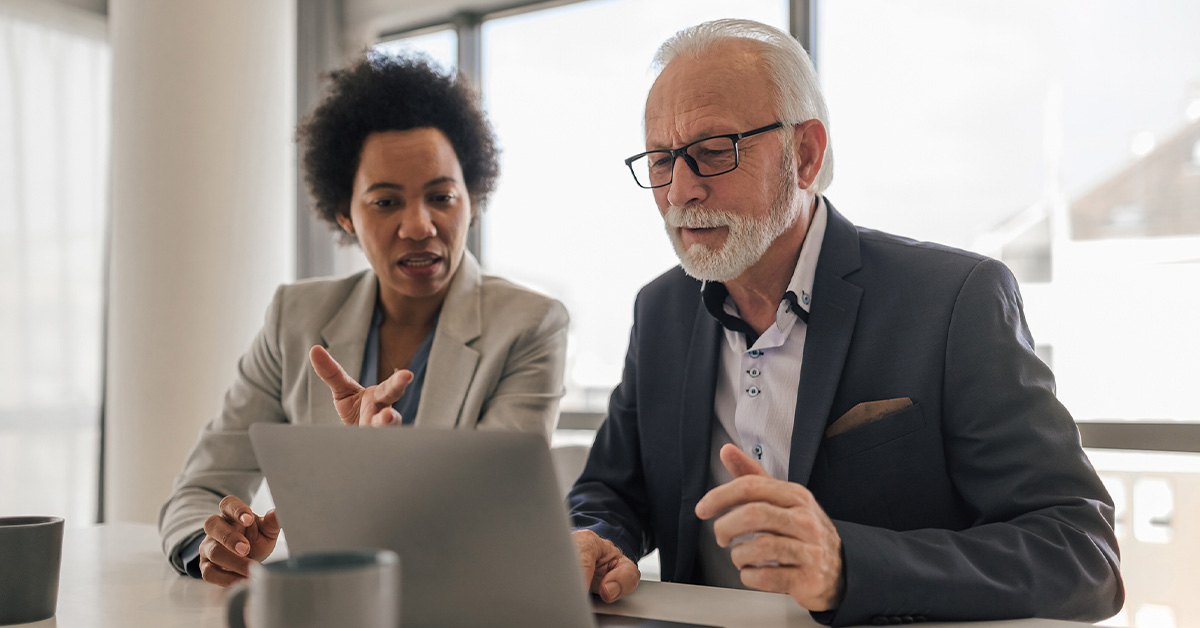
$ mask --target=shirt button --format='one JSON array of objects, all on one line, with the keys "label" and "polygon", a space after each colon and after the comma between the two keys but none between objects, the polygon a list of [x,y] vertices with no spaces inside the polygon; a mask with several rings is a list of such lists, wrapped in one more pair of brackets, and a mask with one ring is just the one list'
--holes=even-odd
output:
[{"label": "shirt button", "polygon": [[761,391],[756,387],[753,386],[746,390],[750,397],[757,397]]},{"label": "shirt button", "polygon": [[748,352],[748,353],[752,358],[756,358],[760,357],[763,353],[761,350],[753,349]]},{"label": "shirt button", "polygon": [[758,460],[762,460],[763,450],[761,445],[755,445],[753,448],[753,453]]},{"label": "shirt button", "polygon": [[761,375],[761,371],[756,368],[752,368],[747,371],[751,378],[756,378]]}]

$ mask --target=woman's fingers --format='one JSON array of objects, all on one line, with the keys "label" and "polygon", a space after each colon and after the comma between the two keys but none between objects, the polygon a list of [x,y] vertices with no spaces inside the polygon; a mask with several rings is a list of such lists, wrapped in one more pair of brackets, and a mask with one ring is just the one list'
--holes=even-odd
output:
[{"label": "woman's fingers", "polygon": [[245,577],[233,572],[224,569],[207,559],[202,557],[199,565],[201,576],[204,581],[224,587],[229,587],[245,579]]},{"label": "woman's fingers", "polygon": [[409,385],[413,381],[414,377],[413,373],[406,369],[401,369],[396,371],[384,380],[378,385],[377,400],[382,405],[391,405],[397,402],[403,395]]},{"label": "woman's fingers", "polygon": [[249,526],[255,522],[256,516],[247,504],[237,497],[232,495],[228,495],[222,499],[219,505],[219,509],[228,521],[240,523],[243,526]]},{"label": "woman's fingers", "polygon": [[223,571],[231,573],[241,577],[250,577],[250,565],[255,561],[235,553],[209,536],[200,546],[201,567],[204,561],[212,562]]},{"label": "woman's fingers", "polygon": [[339,415],[346,424],[365,426],[379,426],[401,423],[401,415],[390,407],[401,398],[415,377],[408,369],[397,370],[377,385],[364,388],[348,374],[324,348],[318,345],[310,349],[310,360],[316,373],[329,386]]},{"label": "woman's fingers", "polygon": [[364,396],[371,401],[362,405],[359,412],[359,425],[368,426],[381,426],[401,423],[401,415],[396,411],[392,407],[403,395],[408,386],[413,381],[413,374],[407,370],[398,370],[377,385],[364,390]]},{"label": "woman's fingers", "polygon": [[204,525],[204,531],[207,536],[206,543],[210,540],[240,555],[245,556],[249,554],[251,547],[249,541],[243,533],[244,527],[236,526],[231,523],[223,516],[213,515],[208,518]]},{"label": "woman's fingers", "polygon": [[402,419],[400,413],[390,406],[386,406],[374,415],[366,422],[362,424],[366,426],[378,427],[390,425],[401,425]]},{"label": "woman's fingers", "polygon": [[339,363],[322,347],[318,345],[310,348],[310,361],[315,371],[332,391],[335,401],[339,401],[355,394],[363,390],[359,383],[349,376]]}]

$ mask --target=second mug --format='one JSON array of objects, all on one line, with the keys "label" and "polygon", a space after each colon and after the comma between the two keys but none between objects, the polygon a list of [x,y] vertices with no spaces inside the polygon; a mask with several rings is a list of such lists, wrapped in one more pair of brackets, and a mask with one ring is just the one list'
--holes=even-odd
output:
[{"label": "second mug", "polygon": [[304,553],[278,562],[252,565],[250,580],[235,587],[228,598],[228,621],[230,628],[244,628],[248,623],[251,628],[313,628],[333,626],[353,626],[365,628],[396,628],[400,622],[400,560],[396,553],[383,549],[362,549]]}]

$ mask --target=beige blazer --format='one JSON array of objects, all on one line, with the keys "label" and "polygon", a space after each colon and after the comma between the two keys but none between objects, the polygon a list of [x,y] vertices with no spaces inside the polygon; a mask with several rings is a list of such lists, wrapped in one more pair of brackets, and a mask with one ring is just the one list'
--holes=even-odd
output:
[{"label": "beige blazer", "polygon": [[[248,437],[248,425],[257,422],[341,425],[328,388],[312,369],[307,354],[313,345],[321,344],[353,376],[359,375],[377,294],[377,277],[369,270],[346,278],[309,280],[279,287],[268,309],[263,327],[239,362],[235,379],[225,398],[222,411],[203,430],[159,515],[159,527],[164,550],[176,568],[181,569],[176,550],[201,532],[206,518],[219,512],[218,504],[225,495],[236,495],[248,503],[263,479]],[[450,285],[435,331],[415,424],[417,428],[518,430],[549,435],[557,421],[567,343],[568,314],[560,302],[496,277],[483,275],[475,259],[467,251]]]}]

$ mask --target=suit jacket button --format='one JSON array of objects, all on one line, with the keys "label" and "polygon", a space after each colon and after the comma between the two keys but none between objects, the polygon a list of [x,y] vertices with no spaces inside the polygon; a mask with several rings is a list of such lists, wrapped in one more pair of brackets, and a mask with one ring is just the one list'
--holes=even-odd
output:
[{"label": "suit jacket button", "polygon": [[889,623],[888,618],[880,615],[870,617],[870,623],[874,625],[888,625]]}]

